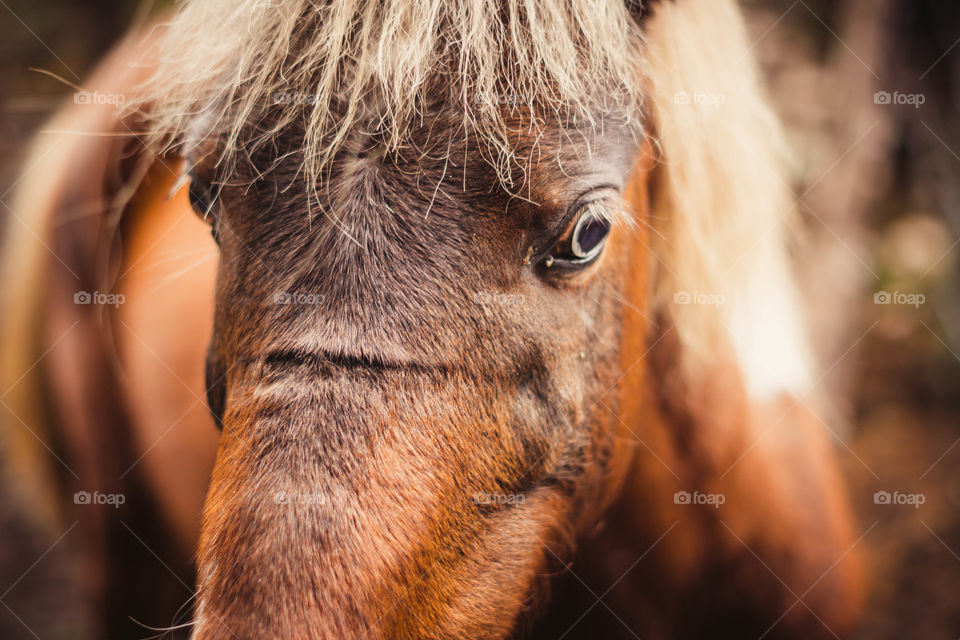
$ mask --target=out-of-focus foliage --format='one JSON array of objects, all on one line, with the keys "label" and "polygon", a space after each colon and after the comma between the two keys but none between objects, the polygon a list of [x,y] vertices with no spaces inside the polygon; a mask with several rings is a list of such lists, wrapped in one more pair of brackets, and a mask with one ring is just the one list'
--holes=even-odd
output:
[{"label": "out-of-focus foliage", "polygon": [[[808,298],[815,339],[837,413],[832,422],[847,473],[872,567],[870,612],[860,636],[865,640],[904,638],[955,638],[960,627],[960,608],[955,595],[960,589],[960,392],[960,173],[960,4],[946,0],[756,1],[749,3],[752,32],[759,38],[755,49],[771,85],[771,95],[786,125],[795,160],[793,179],[807,243],[798,249],[800,274]],[[924,496],[923,508],[896,508],[873,499],[877,491]]]}]

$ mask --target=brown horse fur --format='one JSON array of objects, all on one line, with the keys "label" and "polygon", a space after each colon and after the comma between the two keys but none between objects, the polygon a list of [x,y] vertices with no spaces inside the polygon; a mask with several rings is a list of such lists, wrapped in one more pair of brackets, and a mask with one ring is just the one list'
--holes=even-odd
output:
[{"label": "brown horse fur", "polygon": [[[588,3],[555,16],[580,48],[578,62],[606,78],[585,82],[543,48],[569,46],[557,32],[531,45],[544,74],[512,86],[530,92],[521,106],[501,100],[495,112],[457,109],[465,83],[423,101],[431,58],[406,59],[392,35],[373,75],[354,71],[355,100],[380,98],[391,107],[364,121],[340,100],[322,101],[313,112],[259,102],[264,94],[316,76],[267,74],[264,59],[237,63],[249,92],[179,38],[185,22],[123,45],[88,88],[140,95],[124,120],[105,107],[70,107],[52,128],[82,132],[31,171],[15,207],[25,225],[9,233],[5,281],[20,280],[6,295],[29,304],[5,306],[3,378],[12,417],[3,425],[38,497],[59,489],[47,457],[25,428],[55,444],[86,490],[143,492],[184,549],[197,536],[197,512],[216,445],[199,544],[194,638],[453,638],[566,637],[695,637],[826,637],[847,632],[857,617],[861,596],[854,533],[826,437],[815,416],[789,396],[803,392],[804,349],[785,256],[775,126],[757,92],[736,10],[725,0],[676,0],[638,22],[615,3]],[[556,275],[541,259],[588,193],[618,222],[598,264],[571,275]],[[147,265],[173,280],[179,268],[150,258],[157,246],[210,257],[213,245],[189,212],[179,172],[217,197],[210,217],[221,245],[215,286],[210,260],[180,279],[176,291],[150,292]],[[116,592],[118,555],[104,546],[113,513],[80,520],[102,571],[91,584],[92,599]],[[282,58],[310,38],[290,20],[300,2],[251,4],[248,20],[268,4],[273,31],[248,36],[277,43]],[[409,5],[426,15],[519,19],[520,3],[436,2]],[[170,42],[212,69],[212,94],[170,83]],[[403,25],[399,3],[343,2],[347,22],[360,17]],[[364,51],[377,31],[332,28],[307,59],[321,63],[335,34]],[[129,300],[116,310],[71,305],[73,292],[114,289]],[[468,46],[465,67],[435,64],[442,73],[493,75],[504,68]],[[725,308],[670,304],[674,294],[695,290],[727,294]],[[750,339],[778,320],[783,348],[759,356]],[[684,104],[674,96],[682,89],[726,96],[724,109]],[[676,504],[677,490],[725,495],[722,507]],[[124,134],[133,130],[173,145],[158,159]],[[636,79],[627,87],[610,51],[630,51]],[[617,617],[576,620],[601,595]],[[196,409],[204,393],[223,431],[217,446],[212,423]],[[183,16],[215,16],[224,3],[196,2]],[[576,36],[588,8],[602,5],[606,18]],[[407,86],[410,68],[427,74],[423,85]],[[211,100],[213,116],[185,99]],[[38,368],[29,364],[64,335]],[[211,47],[221,55],[244,39]],[[209,340],[205,385],[199,370]],[[508,506],[482,497],[513,496]],[[591,51],[599,36],[614,44]],[[549,2],[526,6],[564,11]]]}]

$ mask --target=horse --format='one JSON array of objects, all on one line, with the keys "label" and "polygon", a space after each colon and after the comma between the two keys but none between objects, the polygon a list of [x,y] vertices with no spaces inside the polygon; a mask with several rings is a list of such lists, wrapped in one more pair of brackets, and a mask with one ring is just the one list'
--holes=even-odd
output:
[{"label": "horse", "polygon": [[[131,637],[148,609],[150,624],[167,624],[175,614],[150,586],[196,562],[189,636],[198,640],[237,638],[822,638],[847,636],[856,626],[865,592],[857,535],[827,430],[818,416],[817,381],[789,256],[793,228],[782,133],[764,99],[740,11],[733,0],[349,0],[188,0],[174,14],[124,40],[38,137],[17,189],[3,248],[2,395],[5,465],[36,520],[83,559],[76,596],[89,611],[89,637]],[[128,561],[130,548],[150,551],[149,564]]]}]

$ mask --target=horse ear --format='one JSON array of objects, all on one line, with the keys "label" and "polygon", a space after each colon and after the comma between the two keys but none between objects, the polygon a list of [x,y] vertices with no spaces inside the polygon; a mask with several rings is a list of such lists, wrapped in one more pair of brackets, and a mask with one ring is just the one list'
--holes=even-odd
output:
[{"label": "horse ear", "polygon": [[786,238],[793,216],[793,202],[785,178],[785,144],[776,117],[763,99],[740,12],[733,0],[676,0],[658,3],[644,24],[648,66],[648,109],[659,161],[652,181],[651,222],[657,231],[652,238],[653,304],[679,340],[681,364],[687,377],[734,360],[740,369],[749,392],[757,394],[802,390],[808,382],[809,360],[798,301],[789,262]]}]

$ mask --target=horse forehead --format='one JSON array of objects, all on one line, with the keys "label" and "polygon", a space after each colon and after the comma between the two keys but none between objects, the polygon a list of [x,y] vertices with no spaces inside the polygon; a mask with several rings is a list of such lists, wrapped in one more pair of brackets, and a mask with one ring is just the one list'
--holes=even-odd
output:
[{"label": "horse forehead", "polygon": [[[395,151],[387,148],[376,134],[361,129],[348,135],[339,153],[320,177],[315,195],[310,193],[300,154],[295,152],[303,142],[303,131],[291,126],[278,147],[250,157],[251,166],[241,169],[236,183],[261,182],[258,199],[245,199],[250,189],[234,190],[238,200],[244,195],[241,218],[250,222],[250,242],[290,255],[288,242],[322,241],[333,250],[319,257],[319,263],[339,262],[338,272],[349,263],[369,269],[384,264],[382,258],[398,259],[400,251],[423,243],[437,259],[469,258],[481,261],[483,240],[494,241],[488,248],[496,252],[504,237],[520,230],[522,220],[509,213],[523,203],[554,211],[572,194],[599,183],[617,183],[633,165],[639,144],[635,131],[616,118],[610,118],[603,129],[570,127],[548,119],[534,126],[522,118],[512,123],[516,155],[508,161],[509,181],[487,150],[479,148],[475,137],[460,135],[439,115],[431,127],[423,126],[407,146]],[[464,244],[463,237],[475,239]]]},{"label": "horse forehead", "polygon": [[400,243],[426,243],[437,253],[456,239],[457,232],[468,231],[474,233],[482,231],[481,227],[491,229],[506,218],[488,215],[490,211],[503,209],[501,202],[505,197],[483,167],[472,167],[451,161],[439,164],[435,161],[425,162],[414,168],[392,165],[383,158],[373,153],[349,156],[343,159],[320,195],[324,202],[324,226],[329,230],[341,230],[341,241],[365,246],[365,253],[384,251]]},{"label": "horse forehead", "polygon": [[566,183],[576,183],[579,179],[605,171],[625,171],[631,166],[639,149],[641,136],[624,122],[613,117],[603,131],[593,127],[585,129],[548,121],[534,125],[523,118],[513,123],[513,156],[497,158],[491,156],[491,149],[478,147],[470,136],[444,135],[429,137],[436,130],[422,131],[413,137],[410,146],[394,154],[382,146],[377,136],[363,132],[352,133],[335,163],[327,187],[332,195],[369,195],[372,191],[403,201],[427,194],[430,208],[437,204],[439,195],[447,203],[461,199],[474,204],[495,200],[498,193],[507,199],[518,195],[539,196],[555,194]]}]

